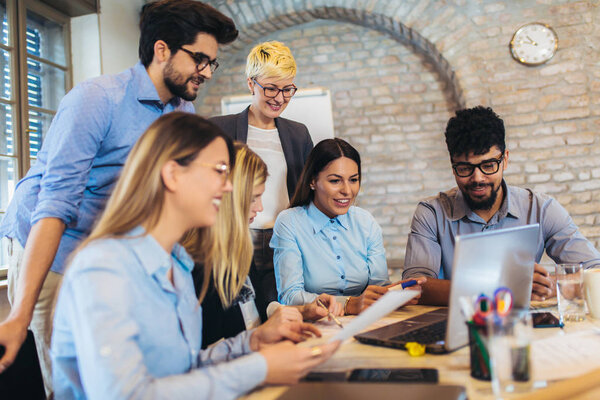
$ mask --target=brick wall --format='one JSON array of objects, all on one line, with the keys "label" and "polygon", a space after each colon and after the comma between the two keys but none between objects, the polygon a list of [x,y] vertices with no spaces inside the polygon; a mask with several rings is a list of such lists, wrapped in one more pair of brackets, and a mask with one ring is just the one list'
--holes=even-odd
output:
[{"label": "brick wall", "polygon": [[[566,207],[584,234],[598,246],[600,242],[600,72],[600,11],[597,1],[568,2],[551,0],[498,2],[482,1],[327,1],[266,0],[260,1],[212,1],[214,5],[235,19],[241,34],[240,39],[221,54],[221,66],[214,80],[207,85],[196,103],[202,115],[220,114],[220,98],[225,95],[246,93],[244,73],[245,56],[253,44],[265,40],[277,39],[287,44],[295,55],[299,68],[296,84],[301,87],[323,86],[331,89],[334,114],[335,134],[356,146],[363,157],[364,181],[358,204],[372,212],[382,227],[388,258],[403,258],[410,219],[418,200],[454,186],[443,135],[446,121],[457,107],[482,104],[492,106],[505,120],[510,161],[505,175],[509,183],[552,194]],[[547,64],[533,68],[520,65],[511,58],[507,45],[518,26],[540,20],[553,26],[559,37],[559,51]]]}]

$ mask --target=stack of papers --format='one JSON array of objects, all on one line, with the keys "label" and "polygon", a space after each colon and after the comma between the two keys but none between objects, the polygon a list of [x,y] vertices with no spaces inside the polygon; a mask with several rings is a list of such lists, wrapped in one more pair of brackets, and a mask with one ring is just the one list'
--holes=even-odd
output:
[{"label": "stack of papers", "polygon": [[600,331],[596,329],[592,329],[574,333],[554,336],[547,338],[533,341],[532,346],[532,358],[534,379],[538,381],[547,380],[554,380],[570,378],[584,374],[600,367]]}]

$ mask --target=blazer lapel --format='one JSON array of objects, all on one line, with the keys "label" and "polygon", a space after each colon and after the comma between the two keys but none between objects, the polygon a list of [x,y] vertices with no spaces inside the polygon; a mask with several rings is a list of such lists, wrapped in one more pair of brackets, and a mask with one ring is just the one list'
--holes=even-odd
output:
[{"label": "blazer lapel", "polygon": [[292,147],[291,138],[291,134],[285,121],[279,118],[275,118],[275,123],[284,155],[289,169],[289,165],[291,164],[290,160],[294,160],[296,158]]},{"label": "blazer lapel", "polygon": [[247,143],[248,129],[248,119],[249,105],[245,110],[238,114],[236,121],[236,128],[234,140],[241,141],[239,142]]}]

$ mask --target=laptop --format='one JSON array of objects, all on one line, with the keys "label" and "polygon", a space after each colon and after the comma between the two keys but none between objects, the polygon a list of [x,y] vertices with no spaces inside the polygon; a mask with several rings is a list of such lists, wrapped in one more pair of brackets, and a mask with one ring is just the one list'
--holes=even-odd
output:
[{"label": "laptop", "polygon": [[315,400],[361,400],[366,399],[389,400],[395,400],[399,398],[408,399],[419,399],[426,400],[430,399],[443,400],[466,400],[467,398],[465,387],[454,385],[420,384],[398,383],[353,383],[349,382],[311,383],[306,382],[294,385],[280,396],[277,400],[304,400],[308,399]]},{"label": "laptop", "polygon": [[405,349],[405,343],[414,341],[426,345],[426,352],[437,354],[450,352],[468,344],[468,333],[459,302],[460,297],[475,297],[482,294],[492,297],[496,288],[503,286],[510,288],[513,293],[514,308],[529,308],[535,258],[539,237],[539,224],[523,226],[457,236],[453,262],[449,307],[437,309],[393,324],[359,334],[353,337],[363,343]]}]

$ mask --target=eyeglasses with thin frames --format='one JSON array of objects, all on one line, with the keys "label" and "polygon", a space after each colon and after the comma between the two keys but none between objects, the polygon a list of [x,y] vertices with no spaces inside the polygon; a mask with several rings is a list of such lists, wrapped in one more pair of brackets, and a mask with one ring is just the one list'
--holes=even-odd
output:
[{"label": "eyeglasses with thin frames", "polygon": [[217,172],[220,176],[222,180],[224,184],[227,180],[230,174],[230,168],[227,164],[223,163],[214,164],[210,163],[200,162],[198,164],[202,166],[211,168]]},{"label": "eyeglasses with thin frames", "polygon": [[496,159],[486,160],[478,164],[474,164],[462,162],[453,163],[452,167],[457,176],[462,177],[468,177],[472,175],[475,169],[475,168],[479,168],[482,173],[486,175],[492,175],[498,172],[500,165],[504,158],[504,154],[501,154],[500,158]]},{"label": "eyeglasses with thin frames", "polygon": [[210,65],[211,74],[215,72],[219,65],[216,59],[211,61],[209,57],[205,54],[201,52],[193,52],[182,47],[178,48],[183,51],[191,57],[196,64],[198,72],[200,72]]},{"label": "eyeglasses with thin frames", "polygon": [[263,86],[256,81],[256,79],[252,79],[253,82],[261,88],[262,88],[264,93],[265,97],[272,98],[276,98],[281,91],[284,98],[290,98],[297,92],[297,87],[294,85],[280,89],[276,87],[267,86]]}]

